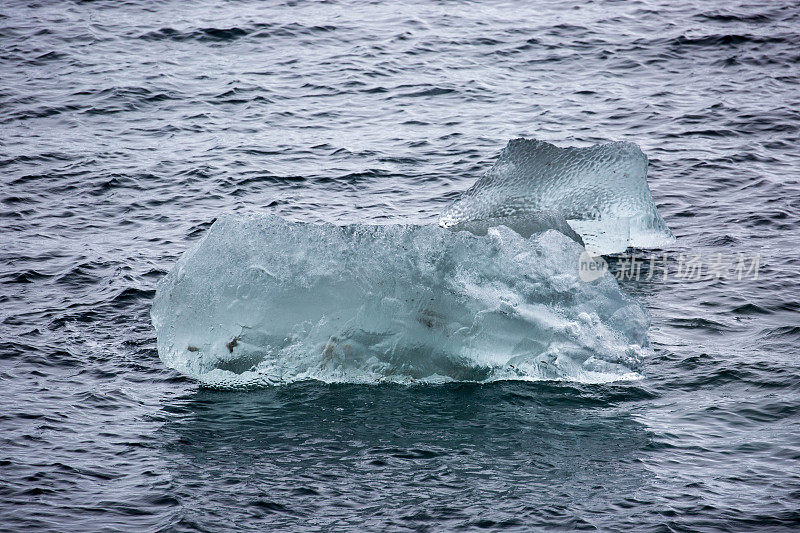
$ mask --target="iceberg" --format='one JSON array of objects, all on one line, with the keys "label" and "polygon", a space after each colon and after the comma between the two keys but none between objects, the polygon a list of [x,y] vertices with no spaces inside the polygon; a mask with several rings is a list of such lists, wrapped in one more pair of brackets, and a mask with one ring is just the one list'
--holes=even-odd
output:
[{"label": "iceberg", "polygon": [[[627,142],[616,142],[583,148],[560,148],[542,140],[514,139],[508,143],[493,166],[471,187],[455,199],[440,215],[439,224],[443,227],[454,229],[481,223],[490,227],[494,222],[511,218],[524,226],[525,220],[553,220],[554,216],[563,218],[582,239],[588,251],[595,254],[623,252],[629,247],[654,248],[664,246],[673,241],[674,237],[657,210],[647,183],[648,160],[637,145]],[[511,224],[512,229],[517,229],[518,224]]]},{"label": "iceberg", "polygon": [[614,278],[606,272],[592,282],[581,281],[578,270],[584,247],[558,231],[546,229],[527,238],[503,225],[475,230],[483,236],[466,231],[453,232],[435,225],[319,225],[286,221],[271,215],[227,215],[218,219],[205,236],[181,257],[173,269],[159,283],[151,311],[160,358],[168,366],[210,387],[233,388],[290,383],[307,379],[348,383],[477,381],[484,382],[504,379],[603,382],[637,377],[642,359],[650,352],[647,342],[648,315],[637,302],[622,292]]}]

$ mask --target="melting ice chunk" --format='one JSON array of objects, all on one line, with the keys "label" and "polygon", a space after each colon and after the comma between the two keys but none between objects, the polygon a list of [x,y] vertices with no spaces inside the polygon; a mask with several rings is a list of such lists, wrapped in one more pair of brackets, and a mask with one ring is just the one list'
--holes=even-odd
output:
[{"label": "melting ice chunk", "polygon": [[527,239],[505,227],[487,229],[484,236],[448,231],[436,226],[340,226],[291,223],[276,217],[227,215],[216,221],[203,239],[183,255],[171,272],[160,282],[151,311],[161,360],[168,366],[211,386],[234,387],[317,379],[329,382],[422,381],[521,379],[557,379],[597,382],[632,377],[647,350],[648,317],[640,305],[620,291],[615,279],[608,272],[592,282],[581,281],[577,272],[583,247],[556,231],[539,232]]},{"label": "melting ice chunk", "polygon": [[538,140],[517,139],[510,141],[490,170],[442,212],[439,221],[441,226],[456,229],[482,221],[492,224],[494,220],[511,219],[519,221],[542,219],[542,213],[556,213],[564,218],[582,238],[588,251],[596,253],[611,253],[624,251],[628,246],[649,248],[662,246],[675,239],[655,207],[646,179],[648,160],[637,145],[625,142],[616,142],[584,148],[563,148]]}]

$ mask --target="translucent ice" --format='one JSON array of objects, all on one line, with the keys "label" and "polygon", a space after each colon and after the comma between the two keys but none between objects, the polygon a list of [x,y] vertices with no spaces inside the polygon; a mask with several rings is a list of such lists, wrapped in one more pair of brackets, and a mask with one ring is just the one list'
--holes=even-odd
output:
[{"label": "translucent ice", "polygon": [[540,211],[536,212],[475,220],[468,220],[445,226],[449,229],[456,231],[465,230],[477,235],[486,235],[490,228],[503,225],[510,228],[526,238],[549,229],[558,231],[582,245],[584,244],[582,238],[574,231],[566,220],[559,213],[552,211]]},{"label": "translucent ice", "polygon": [[633,377],[647,348],[648,317],[640,305],[621,292],[614,278],[607,273],[590,283],[578,279],[578,263],[583,247],[556,231],[539,232],[528,239],[503,226],[488,229],[485,236],[448,231],[436,226],[341,226],[292,223],[270,216],[228,216],[221,217],[159,284],[152,310],[160,357],[166,365],[213,387],[237,387],[317,379],[329,382],[423,381],[521,379],[558,379],[597,382]]},{"label": "translucent ice", "polygon": [[509,142],[492,168],[470,188],[459,196],[440,216],[439,225],[447,227],[510,217],[520,220],[541,217],[540,212],[554,212],[563,216],[584,241],[588,251],[596,253],[611,253],[623,251],[629,246],[644,247],[660,247],[675,239],[655,207],[646,179],[648,160],[637,145],[625,142],[617,142],[584,148],[561,148],[549,143],[536,140],[517,139]]}]

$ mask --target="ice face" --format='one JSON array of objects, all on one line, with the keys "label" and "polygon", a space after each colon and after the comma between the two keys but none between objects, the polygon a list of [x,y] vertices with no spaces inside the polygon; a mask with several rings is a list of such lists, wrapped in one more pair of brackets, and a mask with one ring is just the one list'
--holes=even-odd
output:
[{"label": "ice face", "polygon": [[490,228],[501,226],[509,227],[522,236],[527,238],[534,234],[551,229],[559,232],[570,238],[581,245],[585,245],[580,235],[576,233],[564,218],[559,213],[552,211],[540,211],[531,213],[520,214],[476,220],[469,220],[443,225],[451,230],[458,231],[465,230],[477,235],[486,235]]},{"label": "ice face", "polygon": [[545,231],[527,239],[505,227],[490,228],[484,236],[448,231],[436,226],[341,226],[292,223],[273,216],[228,216],[221,217],[159,284],[152,309],[160,357],[166,365],[213,387],[238,387],[316,379],[328,382],[424,381],[520,379],[559,379],[600,382],[635,376],[640,360],[646,353],[648,318],[641,306],[621,292],[614,278],[607,273],[590,283],[578,279],[578,264],[583,247],[556,231]]},{"label": "ice face", "polygon": [[487,221],[509,217],[520,219],[541,217],[540,212],[554,212],[562,216],[582,238],[588,251],[596,253],[611,253],[624,251],[628,246],[650,248],[663,246],[674,239],[655,206],[646,180],[648,161],[637,145],[625,142],[617,142],[584,148],[561,148],[549,143],[536,140],[517,139],[510,141],[490,170],[442,212],[439,222],[442,227],[452,227],[476,221]]}]

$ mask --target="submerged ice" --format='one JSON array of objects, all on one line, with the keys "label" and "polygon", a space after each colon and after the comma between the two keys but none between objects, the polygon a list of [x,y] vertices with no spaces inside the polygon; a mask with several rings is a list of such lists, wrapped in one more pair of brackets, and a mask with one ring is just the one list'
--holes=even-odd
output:
[{"label": "submerged ice", "polygon": [[[584,148],[563,148],[538,140],[517,139],[509,142],[491,169],[443,211],[439,220],[441,226],[456,229],[476,224],[491,226],[501,224],[508,220],[519,221],[523,229],[533,221],[538,225],[554,219],[553,228],[563,232],[559,219],[564,219],[582,238],[588,251],[599,254],[621,252],[630,246],[648,248],[663,246],[673,240],[673,236],[657,210],[646,180],[648,160],[637,145],[626,142],[616,142]],[[516,229],[516,224],[504,224]]]},{"label": "submerged ice", "polygon": [[526,238],[504,226],[486,228],[483,235],[445,230],[437,226],[341,226],[292,223],[273,216],[226,216],[215,222],[205,237],[184,255],[159,285],[152,310],[160,356],[166,365],[211,386],[236,387],[317,379],[329,382],[423,381],[519,379],[559,379],[599,382],[634,376],[647,347],[648,316],[639,304],[621,292],[615,280],[607,273],[592,282],[581,281],[577,270],[583,247],[558,231],[545,231]]}]

